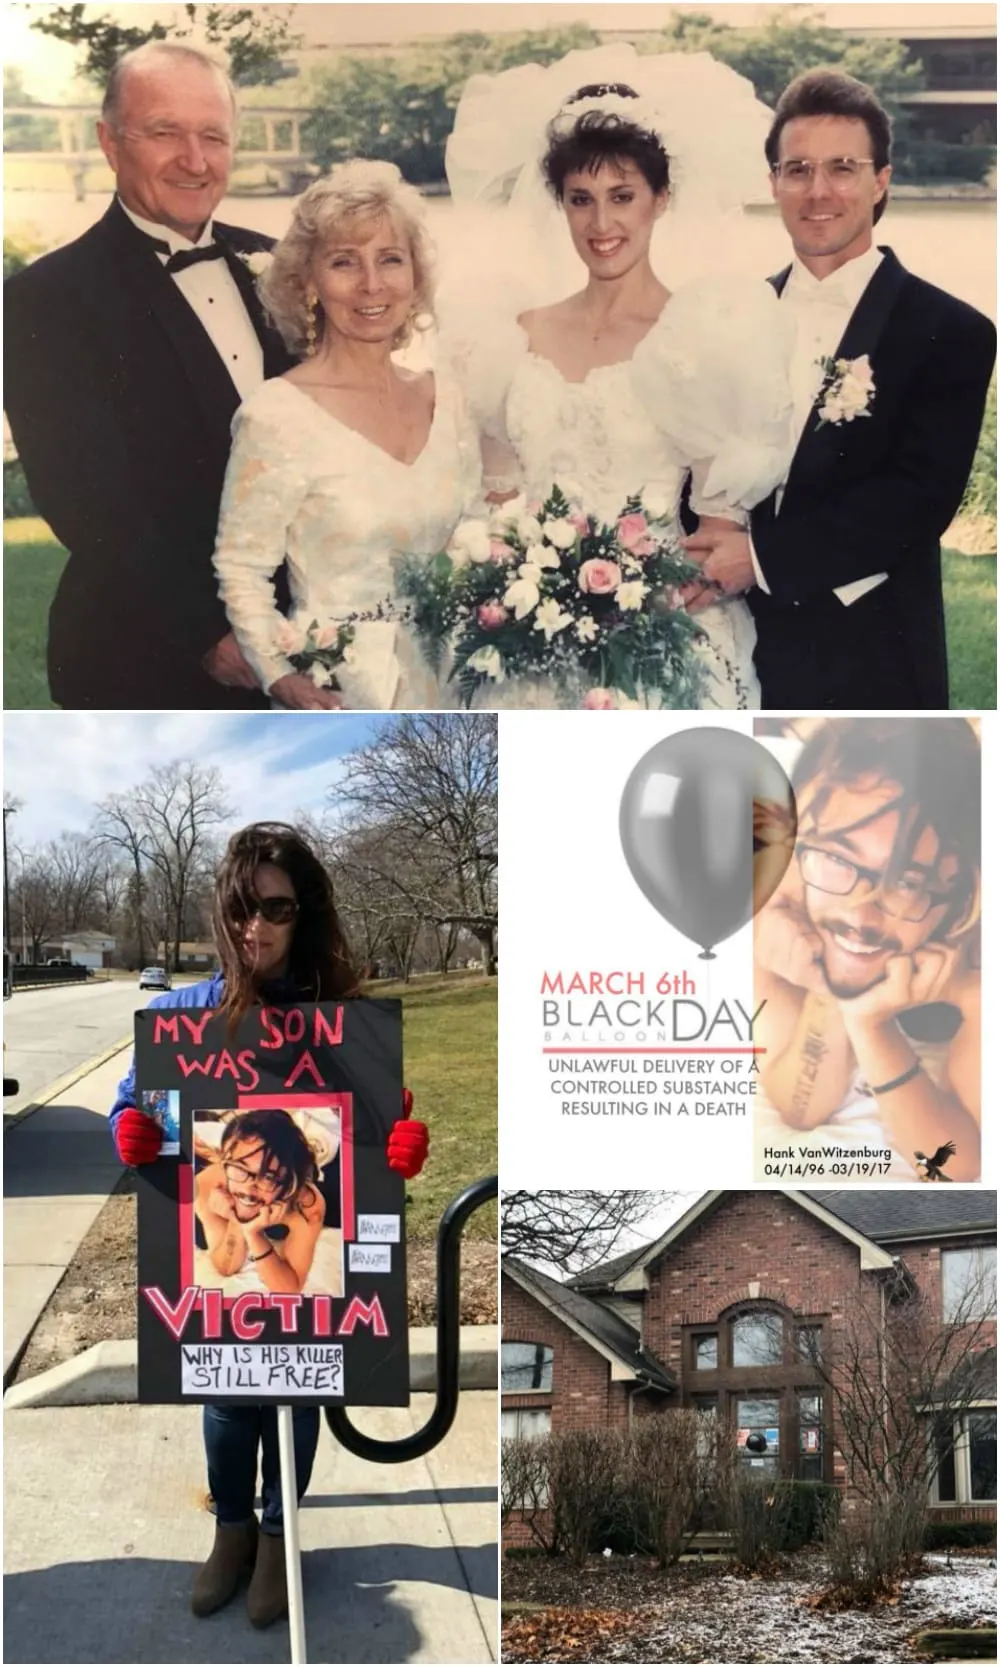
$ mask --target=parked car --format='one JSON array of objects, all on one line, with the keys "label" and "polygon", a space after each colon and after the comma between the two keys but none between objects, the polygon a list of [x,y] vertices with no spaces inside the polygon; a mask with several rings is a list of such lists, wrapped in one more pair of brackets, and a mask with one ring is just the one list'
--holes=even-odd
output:
[{"label": "parked car", "polygon": [[46,966],[59,968],[66,967],[70,967],[74,965],[71,959],[67,958],[48,958],[45,963]]},{"label": "parked car", "polygon": [[167,972],[162,967],[148,967],[141,972],[138,989],[171,990],[171,981]]}]

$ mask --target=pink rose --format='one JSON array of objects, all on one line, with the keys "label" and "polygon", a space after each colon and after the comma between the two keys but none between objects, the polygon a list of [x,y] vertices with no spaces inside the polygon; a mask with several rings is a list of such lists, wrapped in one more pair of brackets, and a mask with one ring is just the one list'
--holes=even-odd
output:
[{"label": "pink rose", "polygon": [[505,540],[491,537],[489,559],[494,565],[502,565],[510,559],[512,552]]},{"label": "pink rose", "polygon": [[616,563],[596,558],[591,558],[583,563],[579,569],[578,580],[579,587],[582,592],[597,595],[608,595],[616,591],[622,580],[621,570]]},{"label": "pink rose", "polygon": [[590,532],[590,525],[589,518],[581,511],[577,511],[569,514],[568,519],[580,536],[587,536]]},{"label": "pink rose", "polygon": [[614,708],[614,697],[611,690],[603,687],[595,687],[588,691],[582,703],[583,708],[591,710],[608,710]]},{"label": "pink rose", "polygon": [[480,605],[477,610],[477,620],[481,627],[487,630],[499,629],[506,621],[507,613],[502,604],[498,602],[489,602]]},{"label": "pink rose", "polygon": [[646,557],[653,552],[655,545],[649,533],[648,524],[643,513],[632,513],[622,517],[618,522],[617,527],[618,538],[623,547],[636,557]]}]

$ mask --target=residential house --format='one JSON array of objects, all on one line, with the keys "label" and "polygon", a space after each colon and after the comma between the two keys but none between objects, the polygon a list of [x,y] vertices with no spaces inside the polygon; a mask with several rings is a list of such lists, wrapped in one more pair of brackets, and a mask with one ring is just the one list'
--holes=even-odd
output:
[{"label": "residential house", "polygon": [[663,1416],[680,1405],[726,1421],[743,1461],[764,1473],[844,1484],[847,1473],[843,1437],[821,1363],[843,1356],[861,1304],[873,1296],[876,1317],[885,1291],[889,1324],[918,1309],[937,1333],[965,1337],[978,1385],[956,1414],[955,1443],[937,1468],[932,1503],[936,1512],[960,1517],[995,1518],[996,1468],[995,1320],[996,1308],[996,1194],[985,1191],[932,1185],[918,1190],[800,1192],[763,1190],[706,1193],[655,1241],[562,1283],[512,1257],[505,1260],[502,1287],[502,1434],[530,1436],[589,1427],[624,1427],[636,1416]]}]

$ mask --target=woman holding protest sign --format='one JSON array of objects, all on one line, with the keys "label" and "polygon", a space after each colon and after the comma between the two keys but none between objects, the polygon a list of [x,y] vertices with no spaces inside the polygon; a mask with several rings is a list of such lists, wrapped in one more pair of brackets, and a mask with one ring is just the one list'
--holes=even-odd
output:
[{"label": "woman holding protest sign", "polygon": [[[216,878],[213,906],[213,930],[221,966],[211,978],[154,997],[152,1007],[219,1008],[234,1026],[253,1005],[351,999],[361,991],[335,907],[330,880],[319,858],[295,829],[279,822],[250,824],[232,837]],[[215,1541],[211,1555],[196,1576],[192,1597],[193,1613],[206,1616],[232,1600],[245,1569],[253,1569],[246,1607],[254,1626],[267,1626],[287,1608],[276,1410],[273,1406],[205,1404],[204,1433],[209,1484],[216,1511]],[[264,1171],[235,1184],[268,1219],[240,1232],[244,1250],[252,1240],[258,1258],[273,1255],[287,1267],[301,1265],[309,1239],[313,1249],[321,1226],[313,1177],[293,1135],[285,1143],[275,1130],[256,1131],[257,1157],[248,1154],[246,1119],[237,1119],[218,1156]],[[121,1161],[134,1165],[155,1161],[161,1150],[162,1125],[137,1107],[134,1062],[121,1084],[109,1121]],[[409,1117],[411,1098],[404,1090],[403,1116],[392,1128],[386,1151],[388,1164],[408,1179],[420,1172],[428,1150],[427,1127]],[[298,1405],[293,1411],[296,1478],[300,1499],[308,1485],[319,1436],[319,1407]],[[278,1207],[302,1215],[294,1253],[273,1248]],[[228,1208],[213,1183],[202,1202],[203,1220],[213,1217],[209,1245],[216,1238],[215,1221]],[[263,1507],[259,1525],[254,1510],[259,1453]]]}]

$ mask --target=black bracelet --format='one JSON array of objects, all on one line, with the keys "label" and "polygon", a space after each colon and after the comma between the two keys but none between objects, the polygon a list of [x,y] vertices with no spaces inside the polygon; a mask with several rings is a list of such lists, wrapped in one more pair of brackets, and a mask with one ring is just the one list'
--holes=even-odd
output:
[{"label": "black bracelet", "polygon": [[256,1263],[275,1253],[272,1245],[267,1250],[257,1255],[248,1255],[248,1261]]},{"label": "black bracelet", "polygon": [[878,1085],[871,1085],[871,1092],[876,1095],[885,1094],[913,1080],[923,1069],[921,1062],[917,1060],[906,1072],[884,1084]]}]

